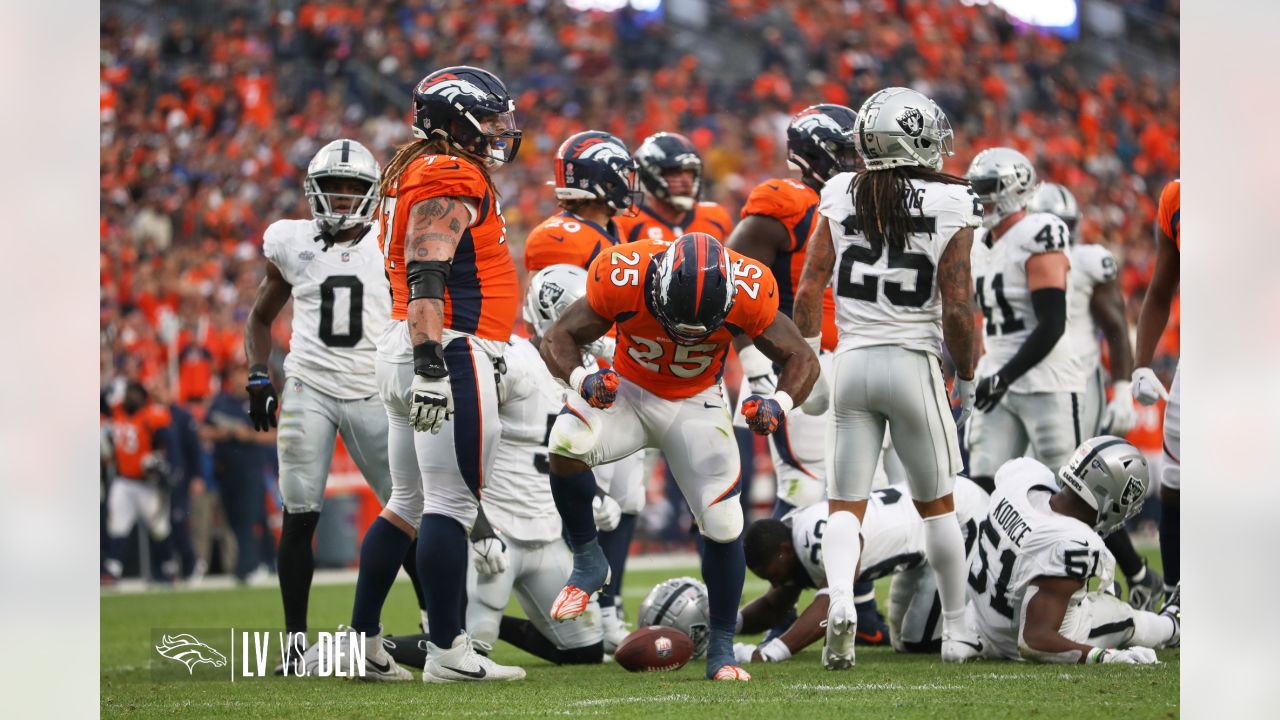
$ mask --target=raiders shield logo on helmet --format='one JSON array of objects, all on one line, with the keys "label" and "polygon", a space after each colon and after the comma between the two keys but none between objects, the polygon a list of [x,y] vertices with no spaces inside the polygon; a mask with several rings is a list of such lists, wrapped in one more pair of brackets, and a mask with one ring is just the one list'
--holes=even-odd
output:
[{"label": "raiders shield logo on helmet", "polygon": [[1145,493],[1145,483],[1138,478],[1131,475],[1127,481],[1120,500],[1121,504],[1125,506],[1130,506],[1140,501]]},{"label": "raiders shield logo on helmet", "polygon": [[923,130],[924,121],[922,113],[917,109],[913,107],[907,107],[896,119],[897,124],[910,136],[914,138],[918,137],[922,134]]},{"label": "raiders shield logo on helmet", "polygon": [[539,303],[545,308],[552,308],[564,293],[564,288],[550,282],[543,284],[539,291]]}]

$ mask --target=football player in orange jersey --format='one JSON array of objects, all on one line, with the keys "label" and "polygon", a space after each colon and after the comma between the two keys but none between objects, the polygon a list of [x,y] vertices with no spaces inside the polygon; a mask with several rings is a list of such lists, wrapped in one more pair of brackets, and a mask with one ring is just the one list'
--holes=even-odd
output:
[{"label": "football player in orange jersey", "polygon": [[[639,193],[636,188],[636,164],[620,139],[600,131],[583,131],[570,137],[563,142],[556,154],[554,193],[562,210],[533,229],[525,243],[525,268],[534,273],[556,264],[568,264],[586,269],[600,252],[619,243],[615,215],[634,216]],[[639,513],[643,508],[645,499],[643,454],[638,454],[593,470],[598,483],[621,512],[616,528],[600,531],[600,542],[611,567],[611,580],[599,595],[605,652],[612,653],[628,633],[619,616],[624,570]],[[611,363],[616,344],[612,331],[597,341],[593,353]],[[525,321],[538,327],[537,305],[543,298],[533,296],[531,291],[527,298]]]},{"label": "football player in orange jersey", "polygon": [[[838,173],[860,170],[854,135],[856,112],[843,105],[821,104],[802,109],[791,121],[787,130],[788,160],[802,171],[800,179],[776,178],[764,181],[752,190],[741,212],[742,218],[727,242],[728,247],[769,266],[778,282],[780,311],[790,316],[805,257],[805,246],[817,215],[819,193],[827,180]],[[825,431],[829,415],[818,411],[825,382],[811,396],[804,413],[793,413],[769,439],[777,485],[774,517],[781,517],[794,508],[807,506],[825,499]],[[860,582],[855,585],[855,604],[858,614],[857,643],[889,645],[888,627],[877,613],[873,582]],[[735,343],[751,393],[768,393],[777,379],[771,362],[755,347],[741,337]],[[827,362],[837,343],[833,291],[827,287],[823,297],[823,320],[821,337],[815,339],[814,348]]]},{"label": "football player in orange jersey", "polygon": [[[609,566],[597,539],[591,504],[597,487],[589,468],[653,447],[662,450],[705,538],[702,569],[708,588],[711,627],[705,677],[715,680],[749,680],[750,676],[734,663],[733,640],[745,570],[741,541],[740,466],[720,375],[732,337],[746,333],[781,367],[778,390],[766,397],[752,396],[743,405],[749,427],[761,434],[772,433],[797,402],[803,402],[818,375],[818,361],[786,314],[777,313],[777,284],[767,267],[723,247],[713,236],[692,232],[673,243],[649,240],[617,246],[599,255],[589,270],[587,296],[571,305],[547,331],[540,352],[552,373],[573,390],[551,433],[549,445],[552,491],[574,551],[574,570],[550,611],[556,620],[574,619],[585,610],[592,594],[608,581]],[[614,368],[589,372],[583,367],[581,348],[600,337],[617,323],[618,345]]]},{"label": "football player in orange jersey", "polygon": [[636,216],[617,219],[623,243],[647,239],[673,241],[686,233],[704,232],[723,242],[730,234],[732,222],[728,212],[716,202],[700,202],[703,165],[699,154],[688,138],[676,133],[660,132],[645,139],[635,152],[640,181],[646,193],[646,199],[640,202]]},{"label": "football player in orange jersey", "polygon": [[351,628],[366,634],[366,679],[407,680],[413,677],[387,654],[380,641],[380,612],[405,550],[420,531],[417,564],[425,591],[430,639],[422,680],[431,682],[523,679],[523,669],[498,665],[482,654],[462,626],[468,556],[468,532],[478,523],[480,491],[492,466],[500,430],[494,370],[514,326],[520,299],[518,273],[507,244],[505,223],[488,169],[515,159],[521,135],[514,121],[514,102],[499,77],[477,67],[445,67],[426,76],[414,90],[412,132],[417,139],[399,148],[381,176],[380,239],[392,292],[391,319],[378,341],[376,376],[388,418],[388,457],[392,480],[391,497],[364,537]]},{"label": "football player in orange jersey", "polygon": [[152,403],[146,389],[138,382],[132,381],[127,384],[122,402],[110,408],[109,424],[114,455],[114,475],[108,489],[106,526],[108,538],[108,547],[103,579],[106,585],[119,579],[129,536],[138,522],[143,522],[164,559],[169,558],[170,515],[167,497],[169,468],[165,455],[169,414],[162,406]]},{"label": "football player in orange jersey", "polygon": [[1134,398],[1143,405],[1152,405],[1162,398],[1167,400],[1164,421],[1164,460],[1162,467],[1160,492],[1162,504],[1160,527],[1160,541],[1167,599],[1180,581],[1180,365],[1175,372],[1171,390],[1167,391],[1151,368],[1157,346],[1167,324],[1171,306],[1180,283],[1180,179],[1169,182],[1164,188],[1159,201],[1156,231],[1157,255],[1152,278],[1144,298],[1138,321],[1134,371],[1131,386]]}]

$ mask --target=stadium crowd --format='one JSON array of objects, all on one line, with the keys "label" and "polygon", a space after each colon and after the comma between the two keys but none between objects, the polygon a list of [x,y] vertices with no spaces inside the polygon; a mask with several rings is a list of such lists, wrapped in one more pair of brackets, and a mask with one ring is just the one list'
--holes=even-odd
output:
[{"label": "stadium crowd", "polygon": [[[480,64],[500,74],[517,97],[517,117],[525,134],[518,161],[495,175],[514,246],[553,209],[551,156],[564,137],[587,128],[607,129],[631,145],[658,130],[678,130],[694,140],[705,160],[704,195],[736,212],[755,183],[787,173],[783,132],[792,113],[818,101],[858,106],[873,89],[894,85],[914,86],[937,100],[955,126],[957,152],[945,169],[960,175],[978,149],[994,145],[1014,146],[1032,158],[1043,179],[1071,187],[1082,207],[1081,238],[1105,244],[1123,261],[1122,282],[1133,322],[1154,263],[1155,194],[1179,169],[1179,93],[1115,64],[1095,74],[1080,71],[1072,41],[1019,25],[994,6],[970,6],[948,0],[884,0],[860,3],[810,3],[799,0],[728,0],[708,3],[707,32],[697,47],[681,48],[661,11],[580,12],[553,0],[529,3],[506,0],[356,0],[342,3],[306,2],[273,11],[246,5],[200,4],[201,11],[167,17],[123,3],[104,3],[101,30],[101,350],[104,397],[114,401],[126,380],[138,380],[158,399],[185,407],[201,423],[214,396],[244,384],[243,326],[263,271],[261,233],[276,218],[309,216],[301,185],[306,163],[321,145],[336,137],[358,137],[384,162],[408,136],[408,92],[427,69],[459,64]],[[1162,353],[1177,358],[1176,313]],[[287,308],[275,344],[288,348]]]}]

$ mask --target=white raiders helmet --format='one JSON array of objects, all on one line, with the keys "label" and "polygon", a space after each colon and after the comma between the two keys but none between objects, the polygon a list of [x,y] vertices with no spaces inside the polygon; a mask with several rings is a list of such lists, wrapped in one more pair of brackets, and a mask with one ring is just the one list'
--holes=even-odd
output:
[{"label": "white raiders helmet", "polygon": [[857,151],[864,161],[868,171],[883,170],[901,166],[918,166],[941,170],[945,158],[954,154],[952,129],[946,116],[933,100],[912,89],[899,87],[881,89],[865,101],[858,112],[855,133]]},{"label": "white raiders helmet", "polygon": [[988,229],[996,227],[1001,221],[1026,207],[1039,188],[1036,172],[1027,157],[1015,149],[1003,147],[985,149],[973,158],[966,175],[974,191],[984,205],[991,206],[983,215],[983,226]]},{"label": "white raiders helmet", "polygon": [[[567,308],[586,294],[587,271],[578,266],[569,264],[555,264],[542,269],[530,279],[523,308],[523,319],[533,328],[535,336],[542,337],[546,331],[561,315]],[[612,358],[612,344],[611,338],[601,338],[585,348],[588,353],[597,357]]]},{"label": "white raiders helmet", "polygon": [[[356,140],[338,139],[320,149],[309,163],[304,181],[304,190],[314,218],[324,231],[331,235],[349,228],[365,225],[371,222],[379,199],[380,167],[371,152]],[[322,191],[318,181],[325,178],[353,178],[370,184],[364,195],[347,195]],[[335,212],[333,200],[339,197],[354,198],[355,204],[349,213]]]},{"label": "white raiders helmet", "polygon": [[1100,436],[1085,441],[1075,451],[1067,464],[1058,470],[1058,478],[1063,485],[1071,490],[1097,511],[1097,519],[1093,526],[1100,535],[1106,535],[1116,530],[1141,510],[1149,485],[1149,469],[1145,457],[1135,446],[1116,436]]},{"label": "white raiders helmet", "polygon": [[637,618],[638,627],[665,626],[679,630],[690,637],[695,647],[694,658],[704,656],[709,640],[709,606],[707,589],[703,583],[691,577],[681,577],[668,580],[655,586],[641,603]]},{"label": "white raiders helmet", "polygon": [[1054,215],[1064,221],[1073,236],[1080,219],[1081,213],[1077,202],[1074,196],[1065,186],[1055,183],[1044,182],[1027,204],[1028,212],[1040,212]]}]

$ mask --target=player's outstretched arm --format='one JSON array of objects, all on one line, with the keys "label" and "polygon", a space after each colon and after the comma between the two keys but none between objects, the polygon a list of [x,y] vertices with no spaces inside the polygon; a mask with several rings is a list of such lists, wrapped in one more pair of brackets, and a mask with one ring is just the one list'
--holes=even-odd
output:
[{"label": "player's outstretched arm", "polygon": [[574,370],[582,366],[582,348],[606,334],[614,321],[600,316],[584,296],[566,308],[557,321],[550,326],[543,337],[539,347],[540,354],[553,376],[568,383]]},{"label": "player's outstretched arm", "polygon": [[825,592],[819,592],[807,608],[799,615],[794,623],[778,638],[787,648],[791,656],[825,637],[824,622],[827,618],[829,609],[829,595]]},{"label": "player's outstretched arm", "polygon": [[1153,360],[1156,348],[1167,324],[1171,305],[1179,284],[1180,270],[1180,254],[1174,241],[1156,224],[1157,254],[1153,275],[1142,304],[1138,320],[1135,365],[1140,368],[1149,367]]},{"label": "player's outstretched arm", "polygon": [[741,610],[742,624],[736,633],[746,635],[765,632],[783,620],[790,609],[794,608],[803,590],[797,585],[772,586],[760,597],[744,606]]},{"label": "player's outstretched arm", "polygon": [[822,300],[823,290],[829,285],[835,262],[835,254],[828,221],[825,217],[820,217],[807,243],[807,249],[804,267],[794,301],[792,316],[799,331],[804,338],[811,338],[821,335],[822,317]]},{"label": "player's outstretched arm", "polygon": [[271,332],[272,324],[291,296],[292,287],[274,263],[267,261],[266,274],[259,286],[255,300],[248,317],[245,330],[245,356],[251,368],[260,365],[265,367],[268,363],[272,345]]},{"label": "player's outstretched arm", "polygon": [[1102,663],[1147,664],[1155,661],[1155,653],[1146,648],[1114,649],[1096,647],[1075,642],[1063,636],[1060,632],[1072,595],[1084,587],[1085,580],[1077,578],[1040,576],[1028,587],[1022,610],[1018,644],[1021,656],[1040,662],[1074,664],[1097,664]]},{"label": "player's outstretched arm", "polygon": [[758,261],[765,266],[771,266],[776,257],[777,252],[786,247],[790,240],[789,234],[784,225],[776,218],[765,215],[748,215],[736,226],[726,242],[728,248]]},{"label": "player's outstretched arm", "polygon": [[[788,394],[797,406],[803,403],[808,396],[820,374],[820,366],[816,355],[795,324],[785,314],[777,313],[773,321],[754,341],[755,346],[768,358],[781,367],[776,390]],[[819,292],[819,313],[821,312]]]}]

